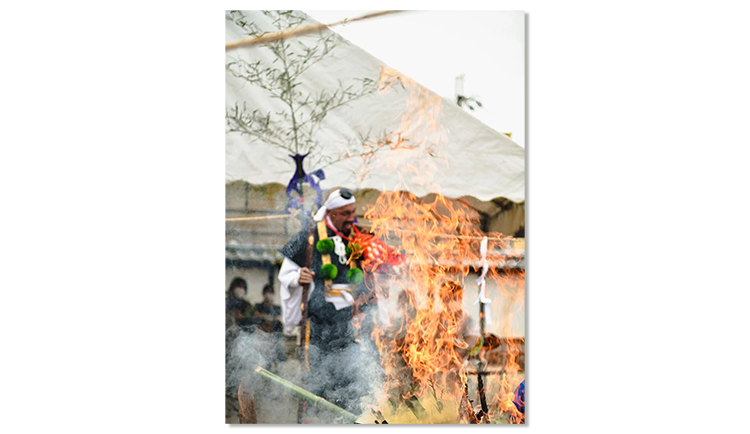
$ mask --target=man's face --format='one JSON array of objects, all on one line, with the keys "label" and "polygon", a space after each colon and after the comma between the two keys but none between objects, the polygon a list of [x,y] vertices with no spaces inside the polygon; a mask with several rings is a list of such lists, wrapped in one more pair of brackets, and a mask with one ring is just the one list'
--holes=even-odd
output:
[{"label": "man's face", "polygon": [[328,212],[332,225],[346,235],[351,229],[355,219],[356,203],[353,203]]}]

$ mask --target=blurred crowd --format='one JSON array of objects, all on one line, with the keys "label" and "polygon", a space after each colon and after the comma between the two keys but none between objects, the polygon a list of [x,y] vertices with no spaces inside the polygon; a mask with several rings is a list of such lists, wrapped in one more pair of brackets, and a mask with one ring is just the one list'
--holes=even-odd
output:
[{"label": "blurred crowd", "polygon": [[[238,388],[241,378],[242,372],[247,372],[247,363],[255,364],[274,371],[277,364],[286,361],[286,338],[282,335],[281,307],[274,304],[275,289],[271,284],[266,284],[262,289],[262,302],[254,304],[248,301],[248,286],[245,279],[238,277],[232,280],[226,294],[226,325],[225,329],[226,351],[226,362],[225,366],[226,376],[227,417],[238,412]],[[259,357],[248,357],[256,354]]]}]

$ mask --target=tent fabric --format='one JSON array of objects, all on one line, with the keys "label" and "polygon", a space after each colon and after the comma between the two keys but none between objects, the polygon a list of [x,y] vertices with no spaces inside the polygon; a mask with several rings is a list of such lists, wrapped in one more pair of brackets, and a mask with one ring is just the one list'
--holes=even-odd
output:
[{"label": "tent fabric", "polygon": [[[422,150],[382,150],[366,174],[361,158],[350,158],[324,167],[326,179],[321,182],[321,187],[347,186],[354,189],[407,190],[420,197],[430,193],[440,193],[447,197],[472,196],[484,201],[502,197],[518,203],[524,201],[525,150],[506,136],[485,125],[449,100],[441,97],[417,83],[418,88],[412,90],[394,86],[387,92],[377,92],[329,112],[315,137],[326,156],[339,156],[361,134],[378,136],[382,133],[402,133],[402,137],[416,144],[421,138],[437,144],[438,156],[429,156]],[[288,183],[296,170],[289,151],[236,132],[226,133],[226,183],[242,180],[251,184]],[[327,58],[309,68],[300,78],[302,84],[296,90],[306,93],[319,93],[321,89],[336,90],[340,82],[347,85],[366,77],[378,82],[385,64],[362,49],[343,39]],[[269,96],[268,92],[226,72],[226,107],[229,112],[237,105],[265,113],[277,113],[288,109],[281,100]],[[259,45],[227,51],[226,62],[240,58],[250,62],[261,61],[270,65],[275,57],[269,49]],[[426,122],[425,108],[414,104],[415,91],[419,93],[421,100],[442,105],[436,126]],[[275,31],[268,18],[258,11],[243,11],[248,20],[269,31]],[[246,37],[245,31],[227,18],[226,37],[227,42]],[[312,155],[305,160],[305,169],[308,174],[322,167],[321,163]],[[318,38],[317,34],[298,37],[300,41],[311,47]],[[401,122],[411,118],[412,124],[406,127]],[[322,34],[327,35],[332,30],[325,30]],[[297,41],[291,40],[293,48]],[[308,18],[310,24],[316,22]]]}]

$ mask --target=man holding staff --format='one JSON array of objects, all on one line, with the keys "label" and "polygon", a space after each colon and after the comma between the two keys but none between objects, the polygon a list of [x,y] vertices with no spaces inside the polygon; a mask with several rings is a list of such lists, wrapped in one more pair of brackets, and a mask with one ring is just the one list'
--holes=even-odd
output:
[{"label": "man holding staff", "polygon": [[[280,250],[285,257],[279,275],[281,286],[282,314],[285,332],[289,333],[302,319],[302,303],[303,285],[309,284],[307,310],[308,324],[301,324],[302,341],[306,344],[308,358],[305,362],[310,367],[307,389],[331,402],[355,413],[359,413],[359,400],[367,391],[360,385],[356,384],[360,374],[358,364],[360,350],[356,344],[352,322],[352,305],[364,288],[363,282],[364,274],[360,267],[360,262],[350,247],[350,238],[355,219],[356,199],[350,190],[344,188],[333,191],[310,223],[315,226],[305,228],[298,233]],[[313,238],[312,257],[308,268],[307,263],[308,242],[312,232]]]}]

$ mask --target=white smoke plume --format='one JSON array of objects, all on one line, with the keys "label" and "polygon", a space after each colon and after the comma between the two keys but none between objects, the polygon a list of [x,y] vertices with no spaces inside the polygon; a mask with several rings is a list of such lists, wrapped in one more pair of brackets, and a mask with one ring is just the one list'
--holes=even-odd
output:
[{"label": "white smoke plume", "polygon": [[[226,372],[227,399],[234,407],[230,413],[236,413],[238,405],[236,401],[238,389],[244,378],[254,398],[259,424],[296,424],[298,400],[281,387],[261,379],[254,371],[259,366],[311,392],[318,391],[336,382],[336,376],[352,380],[347,384],[339,384],[334,392],[329,391],[325,394],[328,401],[357,415],[370,414],[380,400],[383,387],[384,373],[377,356],[377,348],[367,339],[361,339],[359,343],[351,345],[342,350],[322,355],[315,346],[310,346],[310,359],[318,364],[317,368],[308,374],[306,384],[302,385],[299,359],[296,355],[296,341],[287,346],[283,336],[270,334],[257,330],[250,332],[240,330],[235,338],[228,340]],[[308,406],[304,419],[305,423],[324,424],[343,423],[336,415]],[[228,417],[227,423],[240,423],[236,417]]]}]

